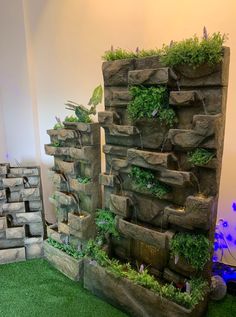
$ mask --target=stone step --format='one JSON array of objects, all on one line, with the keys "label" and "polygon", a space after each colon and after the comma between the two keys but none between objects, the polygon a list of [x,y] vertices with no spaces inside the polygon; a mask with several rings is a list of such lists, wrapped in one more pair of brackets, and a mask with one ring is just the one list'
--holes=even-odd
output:
[{"label": "stone step", "polygon": [[215,206],[215,199],[212,197],[204,197],[199,195],[197,196],[191,196],[187,197],[186,202],[186,206],[183,208],[174,208],[170,206],[167,206],[164,211],[165,214],[168,218],[168,223],[183,228],[191,230],[197,229],[208,230],[210,229],[211,219],[215,217],[214,214],[216,213]]},{"label": "stone step", "polygon": [[0,263],[2,264],[15,262],[24,261],[25,259],[25,248],[23,247],[21,248],[13,248],[4,250],[0,250]]},{"label": "stone step", "polygon": [[215,149],[217,145],[217,140],[216,142],[217,135],[217,131],[220,127],[221,121],[221,115],[195,115],[193,118],[193,123],[194,127],[193,130],[183,129],[170,129],[169,132],[168,137],[173,145],[182,148],[186,149],[190,149],[195,148],[200,146],[206,148]]},{"label": "stone step", "polygon": [[55,191],[53,195],[54,196],[50,198],[50,202],[54,203],[57,206],[61,205],[64,206],[74,206],[78,205],[78,203],[75,197],[71,194],[58,191]]},{"label": "stone step", "polygon": [[118,184],[119,184],[119,181],[118,181],[116,176],[111,174],[109,175],[104,173],[99,175],[99,181],[100,185],[111,187],[113,187]]},{"label": "stone step", "polygon": [[169,100],[169,104],[173,106],[191,106],[198,105],[198,103],[200,99],[198,92],[193,90],[194,91],[188,90],[190,91],[171,91],[170,93]]},{"label": "stone step", "polygon": [[102,66],[103,77],[104,81],[104,85],[105,87],[110,86],[127,86],[128,84],[128,73],[129,71],[134,69],[134,59],[123,59],[121,60],[120,60],[104,62]]},{"label": "stone step", "polygon": [[53,146],[50,144],[46,144],[45,147],[45,151],[47,155],[56,156],[68,156],[72,159],[79,160],[91,161],[95,159],[97,156],[98,151],[97,147],[91,146],[85,146],[81,148],[65,147],[57,147]]},{"label": "stone step", "polygon": [[111,194],[110,197],[110,210],[117,215],[123,218],[129,218],[130,216],[130,206],[134,205],[133,204],[132,201],[130,197]]},{"label": "stone step", "polygon": [[119,124],[120,118],[118,114],[116,112],[112,111],[101,111],[103,112],[98,112],[98,121],[102,127],[107,126],[108,126],[112,124]]},{"label": "stone step", "polygon": [[155,169],[156,170],[164,168],[176,168],[177,166],[177,159],[174,155],[173,153],[152,152],[134,149],[128,149],[128,160],[130,164],[142,167],[147,168]]},{"label": "stone step", "polygon": [[122,233],[125,237],[138,240],[154,246],[161,249],[164,249],[168,250],[169,246],[169,242],[172,237],[174,233],[169,231],[165,231],[163,232],[155,230],[136,224],[132,223],[118,217],[117,222],[117,227],[120,233]]},{"label": "stone step", "polygon": [[103,146],[103,153],[109,155],[113,155],[117,156],[126,157],[127,155],[128,148],[124,146],[118,146],[106,144],[104,145]]},{"label": "stone step", "polygon": [[123,125],[118,125],[112,124],[105,127],[104,127],[111,136],[117,136],[128,137],[132,136],[137,135],[140,133],[137,127],[133,126]]},{"label": "stone step", "polygon": [[173,70],[172,69],[167,67],[162,67],[164,68],[136,70],[130,71],[129,70],[128,77],[128,81],[129,85],[165,85],[176,86],[176,83],[177,77]]}]

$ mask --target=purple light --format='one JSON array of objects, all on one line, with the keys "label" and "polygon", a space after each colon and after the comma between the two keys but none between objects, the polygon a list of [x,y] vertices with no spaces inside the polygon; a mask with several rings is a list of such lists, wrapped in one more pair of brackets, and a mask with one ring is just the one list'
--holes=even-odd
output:
[{"label": "purple light", "polygon": [[236,213],[236,202],[233,202],[232,205],[233,212],[234,210]]},{"label": "purple light", "polygon": [[232,235],[230,234],[229,233],[226,237],[226,238],[228,241],[232,241],[233,239]]},{"label": "purple light", "polygon": [[226,227],[224,228],[228,227],[228,222],[226,221],[224,221],[222,225],[224,226],[222,227]]}]

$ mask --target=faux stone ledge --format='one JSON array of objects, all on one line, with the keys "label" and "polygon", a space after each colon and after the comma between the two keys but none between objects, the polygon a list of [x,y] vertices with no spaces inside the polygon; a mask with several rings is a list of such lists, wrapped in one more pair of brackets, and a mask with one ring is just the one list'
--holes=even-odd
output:
[{"label": "faux stone ledge", "polygon": [[194,130],[182,129],[170,129],[169,132],[168,137],[173,145],[177,146],[181,148],[191,149],[200,146],[212,149],[216,148],[216,143],[215,139],[218,126],[220,125],[221,115],[194,115],[193,120]]},{"label": "faux stone ledge", "polygon": [[106,186],[113,187],[118,184],[120,183],[117,181],[117,177],[116,176],[111,174],[112,175],[104,174],[100,174],[99,177],[99,183],[102,185]]},{"label": "faux stone ledge", "polygon": [[9,240],[5,239],[0,239],[0,249],[9,249],[21,247],[24,247],[24,239],[13,239]]},{"label": "faux stone ledge", "polygon": [[68,255],[64,252],[55,248],[50,245],[45,241],[44,242],[44,255],[47,260],[57,269],[71,279],[77,281],[79,281],[83,279],[83,260],[77,260],[74,258]]},{"label": "faux stone ledge", "polygon": [[199,101],[199,96],[197,92],[195,91],[171,91],[170,93],[169,100],[169,104],[173,106],[193,106],[197,104],[195,103]]},{"label": "faux stone ledge", "polygon": [[152,152],[134,149],[128,149],[128,160],[131,164],[146,168],[150,168],[158,170],[159,169],[164,167],[165,168],[171,168],[175,166],[176,166],[177,159],[172,153]]},{"label": "faux stone ledge", "polygon": [[131,85],[176,85],[177,76],[171,68],[166,67],[164,68],[151,69],[137,70],[129,71],[128,76],[128,83]]},{"label": "faux stone ledge", "polygon": [[111,124],[113,125],[106,126],[105,129],[108,130],[110,135],[115,136],[119,136],[128,137],[130,136],[139,134],[139,130],[134,126],[123,125],[119,125]]},{"label": "faux stone ledge", "polygon": [[0,217],[0,232],[5,231],[5,230],[7,226],[7,224],[6,217]]},{"label": "faux stone ledge", "polygon": [[110,210],[117,215],[124,218],[128,218],[130,215],[130,207],[132,204],[132,202],[130,198],[125,196],[121,196],[113,194],[111,194],[110,197]]},{"label": "faux stone ledge", "polygon": [[109,145],[105,144],[104,146],[103,144],[103,153],[109,155],[113,155],[117,156],[126,157],[127,155],[127,149],[128,151],[127,147],[123,146],[119,146]]},{"label": "faux stone ledge", "polygon": [[6,191],[4,190],[0,190],[0,202],[3,201],[7,200],[6,199]]},{"label": "faux stone ledge", "polygon": [[161,232],[156,230],[150,229],[146,227],[126,221],[126,220],[118,218],[117,221],[117,227],[120,232],[126,237],[145,242],[146,243],[154,246],[161,249],[167,249],[168,251],[169,245],[169,240],[173,237],[174,233],[170,231]]},{"label": "faux stone ledge", "polygon": [[9,202],[26,201],[30,201],[39,200],[40,198],[40,192],[39,188],[23,188],[18,191],[14,191],[10,193],[10,196],[8,200]]},{"label": "faux stone ledge", "polygon": [[0,250],[0,264],[10,263],[15,262],[24,261],[25,259],[25,248],[23,247],[21,248],[15,248],[3,250]]},{"label": "faux stone ledge", "polygon": [[103,112],[98,112],[98,122],[99,122],[101,126],[106,126],[112,124],[119,124],[120,119],[119,115],[115,112],[111,111],[101,111]]},{"label": "faux stone ledge", "polygon": [[89,229],[89,225],[90,226],[92,221],[92,217],[89,213],[82,211],[81,214],[81,216],[71,212],[68,215],[68,226],[76,231],[85,232]]},{"label": "faux stone ledge", "polygon": [[121,60],[111,61],[105,62],[103,63],[102,68],[104,81],[104,85],[107,86],[127,86],[128,84],[128,73],[129,71],[134,69],[134,59],[125,59]]},{"label": "faux stone ledge", "polygon": [[75,198],[72,194],[60,192],[61,191],[55,191],[54,194],[54,198],[51,198],[50,201],[51,202],[55,204],[57,206],[61,206],[59,205],[66,206],[73,206],[78,205],[78,203],[75,199]]},{"label": "faux stone ledge", "polygon": [[194,309],[190,310],[160,296],[151,291],[124,278],[117,278],[100,266],[94,261],[84,260],[84,287],[91,292],[131,315],[137,317],[152,317],[156,316],[161,317],[202,317],[207,307],[207,303],[206,299],[198,304]]},{"label": "faux stone ledge", "polygon": [[95,133],[100,130],[99,124],[97,123],[92,123],[74,122],[63,122],[63,124],[67,127],[65,128],[75,129],[81,132],[82,133]]},{"label": "faux stone ledge", "polygon": [[69,161],[64,161],[58,158],[55,158],[55,164],[56,170],[58,170],[62,173],[67,174],[73,176],[79,174],[79,162],[73,162],[75,161],[67,162]]},{"label": "faux stone ledge", "polygon": [[49,144],[50,145],[45,145],[45,152],[47,155],[56,156],[68,156],[72,159],[79,160],[91,161],[97,158],[97,154],[98,150],[95,146],[85,146],[81,148],[65,147],[55,147]]},{"label": "faux stone ledge", "polygon": [[165,214],[168,218],[168,222],[171,224],[176,225],[180,227],[192,230],[197,229],[209,230],[211,223],[211,219],[214,219],[214,214],[216,211],[215,205],[215,201],[213,197],[207,197],[207,198],[199,196],[189,196],[186,201],[186,205],[183,210],[175,209],[171,207],[166,207],[164,211]]}]

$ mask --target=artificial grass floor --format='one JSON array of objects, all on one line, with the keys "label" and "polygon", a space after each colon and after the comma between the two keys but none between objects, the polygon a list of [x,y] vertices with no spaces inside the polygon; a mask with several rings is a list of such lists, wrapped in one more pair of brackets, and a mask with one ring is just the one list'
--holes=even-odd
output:
[{"label": "artificial grass floor", "polygon": [[[70,280],[55,269],[43,259],[4,265],[0,265],[0,317],[72,317],[76,316],[83,317],[124,317],[128,315],[121,312],[107,303],[92,295],[88,291],[84,290],[80,284]],[[210,303],[208,312],[206,317],[232,317],[236,316],[236,297],[228,295],[223,301],[215,303]]]}]

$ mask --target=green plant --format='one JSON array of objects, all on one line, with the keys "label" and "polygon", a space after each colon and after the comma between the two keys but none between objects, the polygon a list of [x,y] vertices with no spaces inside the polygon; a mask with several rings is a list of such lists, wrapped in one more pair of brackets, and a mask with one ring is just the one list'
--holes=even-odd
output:
[{"label": "green plant", "polygon": [[140,50],[136,50],[136,52],[130,51],[125,50],[125,49],[118,48],[116,49],[107,50],[102,57],[104,61],[111,61],[123,59],[128,59],[145,57],[152,56],[160,56],[161,52],[161,50],[157,49],[143,50],[145,49]]},{"label": "green plant", "polygon": [[129,90],[132,96],[132,101],[129,102],[128,107],[128,114],[130,118],[134,121],[144,118],[152,118],[157,117],[162,124],[166,124],[167,126],[172,127],[177,120],[175,113],[173,109],[169,107],[168,100],[168,93],[166,87],[150,87],[136,86],[132,86]]},{"label": "green plant", "polygon": [[102,250],[100,248],[94,240],[90,240],[87,245],[85,252],[84,251],[85,256],[90,257],[98,262],[99,265],[106,268],[106,270],[112,274],[117,278],[126,278],[135,283],[151,290],[156,293],[181,305],[187,308],[193,308],[197,303],[203,299],[208,290],[208,283],[201,279],[193,279],[189,281],[191,290],[190,293],[182,291],[171,284],[160,284],[153,276],[148,273],[147,269],[145,269],[141,272],[138,272],[131,267],[130,263],[122,263],[115,259],[110,259],[106,253]]},{"label": "green plant", "polygon": [[167,194],[170,192],[170,187],[162,183],[155,179],[155,175],[149,170],[135,166],[132,166],[131,171],[129,175],[134,183],[136,184],[138,188],[147,190],[154,195],[161,199]]},{"label": "green plant", "polygon": [[211,245],[209,240],[202,234],[177,233],[171,240],[170,248],[173,255],[176,256],[180,256],[184,258],[188,263],[198,270],[202,270],[209,259],[210,261],[210,247]]},{"label": "green plant", "polygon": [[205,165],[209,162],[210,162],[213,157],[215,156],[215,154],[205,149],[201,148],[197,148],[197,149],[189,153],[188,154],[188,161],[194,165]]},{"label": "green plant", "polygon": [[49,237],[47,240],[48,244],[49,244],[55,248],[59,249],[60,250],[77,259],[79,259],[83,257],[84,255],[83,253],[78,251],[72,246],[68,244],[66,244],[60,243]]},{"label": "green plant", "polygon": [[97,209],[96,217],[95,222],[97,226],[98,229],[98,233],[101,238],[105,239],[107,235],[110,235],[117,238],[119,237],[119,234],[116,228],[115,216],[111,211],[104,209]]},{"label": "green plant", "polygon": [[220,33],[214,33],[210,36],[206,35],[206,30],[203,39],[199,39],[196,35],[191,38],[178,42],[174,42],[170,45],[163,45],[161,60],[165,65],[173,67],[173,66],[186,64],[190,66],[196,67],[202,64],[206,63],[212,65],[219,63],[222,59],[222,50],[223,44],[227,38],[225,34],[221,35]]},{"label": "green plant", "polygon": [[54,126],[53,129],[55,129],[55,130],[64,128],[64,126],[59,117],[55,116],[55,118],[57,122]]},{"label": "green plant", "polygon": [[64,120],[66,122],[79,122],[78,118],[72,115],[70,116],[66,116]]},{"label": "green plant", "polygon": [[80,176],[78,177],[77,178],[78,182],[82,184],[86,184],[90,182],[91,182],[91,178],[90,177]]},{"label": "green plant", "polygon": [[57,140],[53,141],[51,145],[54,147],[60,147],[61,146],[61,142]]},{"label": "green plant", "polygon": [[68,106],[65,108],[74,111],[77,119],[76,123],[77,122],[90,123],[92,122],[91,115],[95,115],[96,113],[96,107],[100,102],[101,104],[103,94],[103,90],[101,85],[99,85],[99,86],[95,88],[90,99],[88,103],[89,106],[91,106],[90,109],[88,109],[82,105],[72,101],[66,101],[68,102],[64,105]]}]

